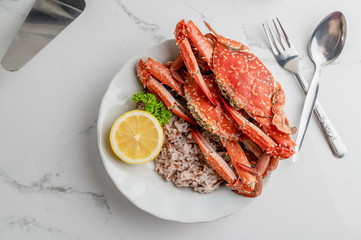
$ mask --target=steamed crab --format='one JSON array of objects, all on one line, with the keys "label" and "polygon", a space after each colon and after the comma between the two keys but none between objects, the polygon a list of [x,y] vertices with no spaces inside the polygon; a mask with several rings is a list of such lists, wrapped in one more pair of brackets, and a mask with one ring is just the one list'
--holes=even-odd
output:
[{"label": "steamed crab", "polygon": [[[209,143],[196,128],[192,128],[192,134],[201,148],[208,162],[228,183],[235,191],[245,196],[252,197],[258,196],[262,190],[262,180],[265,173],[276,168],[279,160],[288,158],[294,154],[293,146],[295,145],[289,135],[295,133],[296,129],[290,126],[283,110],[285,103],[285,96],[281,86],[262,63],[245,45],[217,34],[208,23],[205,23],[211,33],[204,35],[192,21],[181,20],[176,26],[175,33],[176,41],[180,54],[169,67],[165,66],[150,58],[146,61],[140,60],[137,66],[137,74],[145,87],[163,101],[168,108],[175,114],[194,124],[220,136],[225,147],[232,160],[231,167],[213,150]],[[187,108],[183,107],[170,92],[167,87],[176,92],[187,100]]]}]

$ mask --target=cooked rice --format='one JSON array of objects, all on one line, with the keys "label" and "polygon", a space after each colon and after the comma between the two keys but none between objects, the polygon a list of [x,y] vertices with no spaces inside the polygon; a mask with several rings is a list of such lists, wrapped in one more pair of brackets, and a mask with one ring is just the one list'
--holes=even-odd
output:
[{"label": "cooked rice", "polygon": [[[161,151],[154,161],[155,163],[155,170],[168,181],[172,181],[176,187],[189,187],[200,193],[210,193],[219,187],[224,181],[207,162],[200,148],[193,137],[190,131],[190,124],[180,117],[173,115],[169,123],[163,128],[164,132],[164,143]],[[226,159],[229,158],[218,136],[205,132],[204,135],[211,143],[212,147],[214,147],[220,155]]]},{"label": "cooked rice", "polygon": [[[193,137],[190,130],[190,124],[183,119],[175,115],[173,115],[168,124],[163,127],[164,133],[164,141],[163,146],[158,156],[154,159],[155,169],[165,180],[173,182],[176,187],[189,187],[200,193],[210,193],[217,189],[224,181],[220,175],[208,164],[200,148]],[[220,138],[216,135],[205,131],[201,132],[209,141],[212,147],[216,150],[219,155],[229,162],[230,158],[221,142]],[[136,109],[144,110],[144,104],[138,101]]]}]

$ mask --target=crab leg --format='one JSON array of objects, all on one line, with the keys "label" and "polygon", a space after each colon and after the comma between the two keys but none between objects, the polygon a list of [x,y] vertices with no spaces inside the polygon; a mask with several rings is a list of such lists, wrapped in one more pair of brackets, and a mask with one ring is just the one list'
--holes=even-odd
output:
[{"label": "crab leg", "polygon": [[163,66],[164,66],[169,69],[170,67],[173,63],[173,61],[168,61],[164,63]]},{"label": "crab leg", "polygon": [[194,53],[196,54],[195,55],[197,63],[202,73],[211,73],[212,71],[208,64],[204,59],[200,52],[198,51]]},{"label": "crab leg", "polygon": [[147,61],[146,61],[144,65],[146,70],[153,76],[164,84],[165,84],[170,87],[181,95],[183,96],[183,93],[182,84],[175,80],[170,72],[170,70],[166,67],[157,61],[149,57]]},{"label": "crab leg", "polygon": [[277,143],[273,140],[265,133],[260,129],[250,122],[244,117],[236,110],[232,107],[228,105],[224,99],[222,99],[224,104],[239,126],[242,131],[253,141],[260,147],[268,153],[272,155],[279,156],[283,158],[288,158],[294,154],[294,150],[286,148],[279,147]]},{"label": "crab leg", "polygon": [[[204,93],[213,105],[216,105],[216,102],[214,98],[204,80],[199,69],[196,58],[193,53],[192,48],[188,40],[188,35],[186,34],[190,33],[185,29],[189,26],[187,25],[186,27],[185,20],[182,20],[177,24],[175,32],[176,40],[179,50],[182,56],[184,62],[188,71],[190,74],[196,81],[203,91]],[[205,38],[205,42],[207,42],[209,46],[210,49],[211,47],[207,40]],[[199,34],[203,36],[201,33]]]},{"label": "crab leg", "polygon": [[276,142],[285,147],[288,148],[295,146],[295,144],[289,135],[279,130],[272,122],[272,118],[268,118],[256,116],[252,114],[250,114],[252,118],[253,118],[264,128],[265,132],[271,136]]},{"label": "crab leg", "polygon": [[239,141],[230,140],[226,140],[222,138],[222,142],[223,144],[226,148],[229,155],[232,160],[232,164],[235,168],[235,169],[243,184],[245,184],[249,191],[252,191],[257,181],[255,176],[243,171],[243,169],[239,167],[239,164],[245,165],[249,167],[251,167],[251,166],[242,148],[238,142]]},{"label": "crab leg", "polygon": [[268,168],[267,170],[270,171],[272,171],[276,169],[278,165],[279,161],[279,158],[274,156],[272,156],[269,163]]},{"label": "crab leg", "polygon": [[230,184],[234,183],[237,179],[236,175],[224,159],[218,155],[206,139],[199,131],[195,129],[191,129],[191,132],[201,149],[209,164],[215,169],[218,174]]},{"label": "crab leg", "polygon": [[137,74],[139,78],[142,82],[144,87],[148,88],[150,92],[151,92],[156,96],[165,104],[168,109],[169,110],[170,110],[176,115],[180,117],[193,124],[196,124],[188,110],[183,107],[168,91],[165,87],[148,72],[145,67],[143,60],[142,59],[138,62],[137,67]]},{"label": "crab leg", "polygon": [[181,54],[179,54],[170,66],[169,71],[170,69],[170,72],[173,77],[173,78],[182,83],[185,84],[185,82],[183,78],[178,72],[178,71],[182,66],[184,63]]},{"label": "crab leg", "polygon": [[215,30],[211,27],[209,23],[205,21],[203,21],[208,29],[214,34],[213,37],[210,35],[206,35],[208,36],[213,40],[219,41],[220,42],[230,48],[235,49],[233,50],[238,50],[242,49],[247,48],[247,47],[239,42],[236,41],[231,39],[226,38],[222,36],[215,32]]},{"label": "crab leg", "polygon": [[240,141],[243,143],[247,150],[248,150],[254,154],[257,159],[258,159],[263,155],[263,151],[252,141],[249,139],[245,139]]},{"label": "crab leg", "polygon": [[252,168],[240,163],[238,163],[238,167],[245,171],[250,173],[256,176],[257,182],[257,183],[253,192],[248,193],[244,193],[241,195],[248,197],[256,197],[260,195],[262,191],[263,183],[263,176],[266,171],[270,161],[271,155],[267,154],[264,154],[259,158],[258,163],[256,169]]},{"label": "crab leg", "polygon": [[222,99],[224,104],[230,113],[236,121],[238,124],[241,130],[252,140],[263,149],[268,152],[268,151],[272,151],[277,145],[273,140],[266,135],[263,131],[258,128],[252,123],[250,122],[236,110],[233,107],[229,106],[227,102],[223,99]]},{"label": "crab leg", "polygon": [[[224,159],[218,155],[207,140],[199,131],[195,129],[191,129],[191,132],[201,149],[205,157],[208,162],[212,167],[221,177],[227,181],[229,186],[236,190],[239,194],[250,194],[254,191],[253,188],[254,185],[258,185],[254,182],[249,185],[244,184],[241,180],[239,180],[237,176],[230,167]],[[243,176],[246,173],[242,173]]]},{"label": "crab leg", "polygon": [[190,20],[186,25],[186,30],[189,37],[192,43],[196,48],[202,55],[208,64],[210,65],[212,64],[213,52],[213,48],[206,38],[204,36],[196,25]]},{"label": "crab leg", "polygon": [[272,123],[281,131],[287,134],[295,134],[298,128],[294,127],[290,127],[287,119],[284,112],[283,107],[285,104],[285,98],[283,89],[282,89],[280,84],[276,81],[276,90],[274,95],[273,96],[272,100],[273,104],[272,111],[274,114]]}]

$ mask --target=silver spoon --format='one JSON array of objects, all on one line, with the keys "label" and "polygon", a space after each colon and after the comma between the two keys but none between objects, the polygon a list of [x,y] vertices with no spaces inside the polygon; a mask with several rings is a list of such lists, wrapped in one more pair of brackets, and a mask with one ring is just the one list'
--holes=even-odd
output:
[{"label": "silver spoon", "polygon": [[309,54],[315,65],[315,73],[306,96],[301,117],[301,119],[297,137],[295,150],[296,152],[292,159],[293,162],[297,162],[299,154],[310,119],[317,98],[319,87],[319,80],[321,68],[333,62],[340,54],[344,46],[347,32],[346,25],[346,21],[344,15],[340,12],[337,11],[330,14],[323,19],[316,28],[313,33],[308,46]]}]

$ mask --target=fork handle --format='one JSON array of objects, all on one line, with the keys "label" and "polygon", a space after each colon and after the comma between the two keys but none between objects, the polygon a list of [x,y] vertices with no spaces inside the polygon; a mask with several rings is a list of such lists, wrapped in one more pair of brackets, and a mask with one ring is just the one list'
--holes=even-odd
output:
[{"label": "fork handle", "polygon": [[[344,157],[347,151],[347,149],[341,138],[334,127],[324,110],[321,105],[317,100],[316,102],[313,111],[315,117],[319,125],[322,129],[325,137],[331,148],[333,153],[336,157],[340,158]],[[304,95],[306,95],[308,90],[309,86],[307,82],[299,73],[294,73],[295,76],[298,81]]]}]

